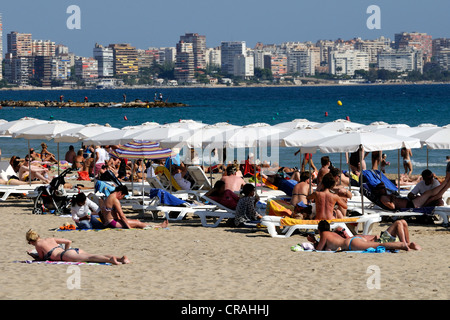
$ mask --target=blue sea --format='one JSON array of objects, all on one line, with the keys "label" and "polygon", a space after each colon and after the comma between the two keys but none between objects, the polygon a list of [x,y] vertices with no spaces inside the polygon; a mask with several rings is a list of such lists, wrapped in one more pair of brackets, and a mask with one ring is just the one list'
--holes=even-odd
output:
[{"label": "blue sea", "polygon": [[[373,85],[339,86],[273,87],[231,88],[170,88],[91,90],[61,90],[0,91],[0,100],[59,100],[59,95],[64,95],[65,100],[82,101],[86,95],[91,101],[119,103],[123,101],[123,93],[127,95],[127,101],[132,101],[136,99],[152,101],[155,93],[162,93],[164,101],[185,103],[189,107],[163,108],[21,108],[3,107],[0,111],[0,119],[11,121],[27,116],[45,120],[64,120],[70,122],[84,124],[92,123],[107,124],[118,128],[150,121],[161,123],[175,122],[181,119],[190,119],[210,124],[226,121],[236,125],[245,125],[257,122],[264,122],[272,125],[297,119],[306,119],[317,122],[326,122],[349,117],[351,121],[366,124],[378,121],[383,121],[392,124],[405,124],[412,126],[429,123],[441,126],[450,124],[450,84],[434,84],[432,85]],[[27,151],[27,140],[1,137],[0,144],[3,158],[15,155],[24,156]],[[429,150],[428,167],[437,174],[445,175],[446,156],[450,154],[450,150]],[[413,149],[414,174],[419,174],[427,165],[426,149]],[[284,166],[299,166],[299,158],[293,155],[296,150],[291,148],[281,148],[280,153],[280,164]],[[387,173],[397,173],[397,151],[386,151],[391,164],[387,169]],[[340,160],[340,154],[331,154],[331,161],[338,167]],[[60,155],[62,159],[69,145],[60,144]],[[31,141],[31,146],[40,151],[40,141]],[[56,144],[49,141],[49,149],[56,154]],[[319,167],[321,153],[313,157],[315,164]],[[337,104],[338,100],[342,102],[342,107]]]}]

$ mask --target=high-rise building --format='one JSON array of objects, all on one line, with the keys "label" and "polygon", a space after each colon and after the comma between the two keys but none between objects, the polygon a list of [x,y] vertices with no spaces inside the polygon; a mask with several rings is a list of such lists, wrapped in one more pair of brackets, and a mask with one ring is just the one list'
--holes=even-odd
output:
[{"label": "high-rise building", "polygon": [[436,60],[440,67],[442,71],[450,71],[450,48],[441,48],[436,56]]},{"label": "high-rise building", "polygon": [[20,33],[16,32],[12,32],[7,35],[7,47],[8,53],[11,53],[13,58],[20,57],[25,57],[33,55],[32,36],[31,34]]},{"label": "high-rise building", "polygon": [[394,49],[404,49],[408,47],[413,47],[417,49],[422,51],[424,62],[430,62],[432,57],[432,36],[425,33],[421,33],[415,32],[411,33],[405,32],[395,34],[395,40]]},{"label": "high-rise building", "polygon": [[356,70],[362,70],[369,71],[369,56],[367,53],[355,50],[336,51],[337,50],[330,53],[328,66],[329,68],[329,73],[337,75],[346,75],[353,76]]},{"label": "high-rise building", "polygon": [[186,43],[180,40],[176,46],[176,59],[174,73],[175,79],[180,83],[184,83],[191,82],[194,78],[195,71],[194,64],[193,43]]},{"label": "high-rise building", "polygon": [[239,41],[237,42],[221,42],[221,69],[223,74],[229,74],[234,75],[234,61],[235,61],[234,57],[237,55],[246,55],[246,41]]},{"label": "high-rise building", "polygon": [[35,40],[33,41],[32,42],[32,55],[35,56],[55,56],[56,47],[55,42],[54,42],[47,40]]},{"label": "high-rise building", "polygon": [[423,60],[422,51],[413,47],[409,47],[402,49],[394,49],[386,50],[378,54],[378,68],[396,72],[403,72],[416,71],[423,72]]},{"label": "high-rise building", "polygon": [[391,40],[382,36],[380,38],[373,40],[361,40],[360,38],[356,39],[356,41],[354,45],[354,49],[359,51],[366,52],[369,56],[369,63],[374,64],[378,63],[377,62],[377,58],[379,53],[385,50],[388,50],[391,46]]},{"label": "high-rise building", "polygon": [[112,48],[108,47],[104,47],[101,45],[96,43],[93,52],[94,59],[96,59],[98,64],[98,77],[104,78],[105,77],[114,77],[114,53]]},{"label": "high-rise building", "polygon": [[195,70],[200,69],[206,69],[206,36],[199,35],[198,33],[187,33],[183,36],[180,36],[180,42],[188,43],[192,43],[192,49],[194,57],[194,66]]},{"label": "high-rise building", "polygon": [[315,75],[316,57],[319,58],[318,50],[306,49],[302,50],[298,50],[290,51],[288,55],[288,73],[297,73],[303,76],[308,75]]},{"label": "high-rise building", "polygon": [[40,81],[41,82],[41,86],[46,87],[47,87],[51,86],[52,74],[52,58],[51,56],[39,55],[41,56],[36,56],[34,57],[33,78]]},{"label": "high-rise building", "polygon": [[239,77],[248,78],[254,76],[254,60],[253,56],[241,55],[235,55],[234,58],[234,68],[233,75]]},{"label": "high-rise building", "polygon": [[96,59],[88,57],[78,57],[75,62],[75,72],[76,76],[84,80],[98,78],[98,63]]},{"label": "high-rise building", "polygon": [[114,76],[137,76],[139,71],[138,62],[138,53],[135,47],[133,47],[129,44],[110,44],[109,47],[113,50],[114,58]]}]

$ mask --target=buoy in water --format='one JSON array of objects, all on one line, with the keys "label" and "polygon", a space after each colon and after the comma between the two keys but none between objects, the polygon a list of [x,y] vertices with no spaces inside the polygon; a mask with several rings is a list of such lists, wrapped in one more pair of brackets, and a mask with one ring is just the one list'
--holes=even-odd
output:
[{"label": "buoy in water", "polygon": [[126,116],[124,116],[124,120],[128,120]]},{"label": "buoy in water", "polygon": [[349,121],[350,121],[350,120],[349,116],[346,116],[346,120]]},{"label": "buoy in water", "polygon": [[325,116],[327,117],[328,116],[328,112],[325,112]]},{"label": "buoy in water", "polygon": [[342,102],[339,100],[338,99],[337,104],[340,106],[342,106]]}]

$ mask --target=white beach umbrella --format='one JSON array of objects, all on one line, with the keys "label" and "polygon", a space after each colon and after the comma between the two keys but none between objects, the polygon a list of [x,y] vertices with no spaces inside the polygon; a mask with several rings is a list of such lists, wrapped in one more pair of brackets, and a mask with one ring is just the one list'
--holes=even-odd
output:
[{"label": "white beach umbrella", "polygon": [[280,123],[273,125],[276,127],[280,127],[288,129],[299,129],[307,127],[310,127],[319,124],[318,122],[308,121],[310,120],[304,119],[294,119],[294,120],[287,122]]},{"label": "white beach umbrella", "polygon": [[275,127],[270,125],[266,123],[255,123],[253,124],[247,125],[237,129],[227,140],[225,146],[227,147],[236,148],[257,147],[262,145],[266,146],[274,144],[279,145],[279,139],[277,135],[288,130],[280,127]]},{"label": "white beach umbrella", "polygon": [[[140,140],[155,141],[160,142],[163,147],[173,147],[183,141],[184,141],[194,133],[194,131],[170,125],[171,124],[167,124],[149,129],[144,130],[133,138],[136,141]],[[165,144],[161,143],[162,140],[165,140]]]},{"label": "white beach umbrella", "polygon": [[86,140],[96,135],[106,132],[112,132],[120,129],[112,127],[108,124],[102,125],[93,123],[89,123],[91,124],[82,125],[82,127],[69,129],[58,134],[55,138],[55,142],[60,142],[73,143]]},{"label": "white beach umbrella", "polygon": [[378,129],[373,132],[390,135],[395,135],[409,137],[422,131],[418,128],[416,127],[412,127],[406,126],[408,127],[400,126],[389,126],[387,127]]},{"label": "white beach umbrella", "polygon": [[146,123],[136,126],[126,126],[119,130],[109,131],[91,137],[83,141],[87,144],[106,145],[122,145],[133,141],[134,137],[139,134],[146,130],[154,128],[161,126],[157,123]]},{"label": "white beach umbrella", "polygon": [[72,123],[65,121],[57,120],[53,120],[55,121],[50,121],[39,124],[25,128],[21,130],[15,131],[12,135],[13,138],[35,139],[46,140],[50,140],[54,139],[56,135],[60,133],[69,129],[74,130],[81,129],[83,125]]},{"label": "white beach umbrella", "polygon": [[313,127],[321,129],[334,130],[336,131],[341,130],[352,130],[363,127],[365,125],[358,123],[352,122],[348,120],[340,119],[338,119],[330,122],[320,123],[313,126]]},{"label": "white beach umbrella", "polygon": [[427,146],[428,149],[450,149],[450,127],[445,127],[441,129],[431,132],[430,132],[431,130],[424,132],[425,133],[431,133],[430,134],[424,141],[424,142]]},{"label": "white beach umbrella", "polygon": [[227,123],[217,123],[212,125],[207,125],[196,130],[184,143],[190,148],[203,148],[207,147],[212,148],[223,148],[225,145],[228,138],[241,127]]},{"label": "white beach umbrella", "polygon": [[172,127],[181,128],[185,129],[192,130],[198,129],[205,126],[206,124],[204,123],[188,119],[181,119],[177,122],[168,123],[167,125]]},{"label": "white beach umbrella", "polygon": [[385,128],[391,125],[387,123],[382,121],[375,121],[377,122],[373,122],[368,125],[363,126],[359,128],[360,130],[369,131],[375,131],[382,128]]},{"label": "white beach umbrella", "polygon": [[280,134],[280,147],[300,147],[306,143],[312,142],[322,138],[329,137],[339,134],[339,132],[332,130],[313,128],[301,128],[303,129],[290,130]]},{"label": "white beach umbrella", "polygon": [[355,152],[362,146],[366,152],[384,150],[392,150],[399,149],[405,146],[404,141],[406,141],[411,148],[416,147],[420,147],[420,140],[412,138],[391,135],[387,135],[379,133],[366,131],[357,131],[353,132],[346,132],[333,136],[320,139],[306,144],[301,147],[301,153],[314,153],[318,150],[323,153]]},{"label": "white beach umbrella", "polygon": [[3,135],[10,136],[15,132],[39,124],[46,123],[47,121],[37,119],[35,118],[25,117],[18,120],[16,120],[4,123],[0,125],[0,135]]}]

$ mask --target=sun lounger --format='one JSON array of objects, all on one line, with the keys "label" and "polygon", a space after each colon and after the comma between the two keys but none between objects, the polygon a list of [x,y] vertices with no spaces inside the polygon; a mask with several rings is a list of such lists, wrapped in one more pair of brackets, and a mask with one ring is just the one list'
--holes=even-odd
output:
[{"label": "sun lounger", "polygon": [[[225,219],[231,219],[235,218],[235,210],[226,207],[219,203],[204,195],[203,194],[202,199],[212,206],[209,210],[203,210],[195,211],[193,214],[199,217],[203,226],[206,227],[216,227]],[[214,219],[214,223],[208,223],[208,219],[212,218]]]},{"label": "sun lounger", "polygon": [[[261,224],[266,226],[271,237],[280,238],[287,238],[291,236],[295,230],[304,230],[317,229],[319,220],[302,220],[285,217],[275,216],[269,216],[267,215],[262,217]],[[380,221],[380,217],[375,215],[371,216],[365,216],[350,218],[328,220],[330,224],[331,230],[339,226],[340,226],[346,230],[349,235],[353,235],[347,224],[361,223],[364,224],[364,229],[363,234],[368,234],[371,228],[373,223]],[[281,235],[277,232],[276,227],[283,227]]]},{"label": "sun lounger", "polygon": [[191,190],[209,190],[213,187],[212,186],[210,181],[201,167],[197,166],[190,166],[186,168],[189,174],[195,182],[193,186],[192,184]]},{"label": "sun lounger", "polygon": [[[171,220],[181,220],[189,213],[195,214],[196,211],[202,210],[206,210],[215,208],[215,205],[197,204],[192,204],[182,199],[178,198],[175,194],[171,194],[165,190],[161,189],[151,189],[149,196],[150,200],[146,201],[141,204],[133,204],[132,208],[135,210],[150,211],[153,213],[156,212],[164,212],[166,219]],[[170,213],[177,212],[177,216],[174,218],[170,217]]]}]

